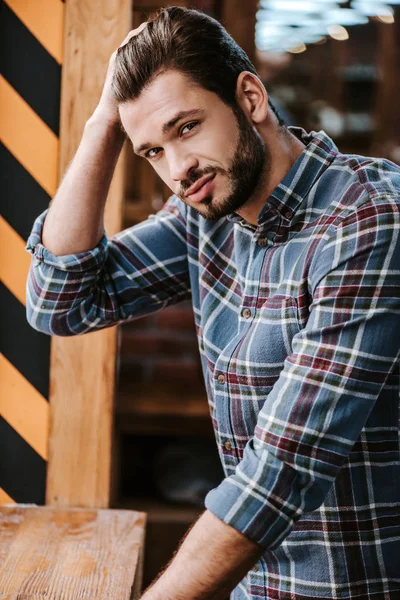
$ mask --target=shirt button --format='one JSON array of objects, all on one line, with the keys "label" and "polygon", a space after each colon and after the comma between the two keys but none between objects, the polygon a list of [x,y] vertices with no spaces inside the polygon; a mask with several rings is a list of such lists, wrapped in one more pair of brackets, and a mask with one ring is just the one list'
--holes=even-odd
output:
[{"label": "shirt button", "polygon": [[226,442],[225,442],[224,446],[226,450],[230,451],[232,448],[232,444],[228,441]]},{"label": "shirt button", "polygon": [[244,308],[242,312],[242,316],[247,319],[250,317],[251,317],[251,310],[248,308]]},{"label": "shirt button", "polygon": [[265,238],[261,238],[257,241],[257,245],[260,247],[265,247],[267,244],[267,240]]},{"label": "shirt button", "polygon": [[253,567],[253,571],[257,572],[259,571],[259,567],[256,563]]},{"label": "shirt button", "polygon": [[285,213],[285,217],[289,219],[293,216],[293,212],[292,211],[288,211]]},{"label": "shirt button", "polygon": [[217,378],[217,379],[220,384],[224,384],[226,380],[225,376],[223,374],[219,374]]}]

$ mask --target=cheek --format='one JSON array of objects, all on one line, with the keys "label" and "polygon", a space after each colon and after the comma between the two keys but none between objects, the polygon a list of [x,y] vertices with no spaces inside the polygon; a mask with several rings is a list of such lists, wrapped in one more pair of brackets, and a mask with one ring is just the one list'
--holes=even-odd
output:
[{"label": "cheek", "polygon": [[237,132],[235,128],[227,130],[216,127],[215,130],[208,140],[205,140],[205,146],[208,157],[212,158],[213,162],[214,162],[226,170],[230,167],[232,158],[235,153],[237,145]]},{"label": "cheek", "polygon": [[176,192],[176,182],[171,179],[169,175],[168,165],[159,163],[155,163],[151,165],[154,170],[163,182],[165,184],[174,192]]}]

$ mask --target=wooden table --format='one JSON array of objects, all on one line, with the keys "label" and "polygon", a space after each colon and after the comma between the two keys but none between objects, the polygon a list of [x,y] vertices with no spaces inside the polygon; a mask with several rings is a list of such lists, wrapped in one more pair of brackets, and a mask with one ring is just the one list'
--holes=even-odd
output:
[{"label": "wooden table", "polygon": [[31,505],[2,505],[0,509],[0,599],[47,600],[53,599],[128,600],[139,597],[141,589],[146,513],[127,510],[118,510],[42,507]]}]

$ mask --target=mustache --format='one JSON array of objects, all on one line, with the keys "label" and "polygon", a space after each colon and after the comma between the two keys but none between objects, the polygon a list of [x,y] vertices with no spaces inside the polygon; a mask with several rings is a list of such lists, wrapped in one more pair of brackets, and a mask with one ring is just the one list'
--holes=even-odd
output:
[{"label": "mustache", "polygon": [[211,174],[209,173],[215,174],[220,173],[224,174],[226,173],[223,168],[215,167],[208,166],[202,169],[194,169],[189,172],[187,178],[181,181],[178,196],[183,197],[186,191],[195,183],[200,179],[206,175]]}]

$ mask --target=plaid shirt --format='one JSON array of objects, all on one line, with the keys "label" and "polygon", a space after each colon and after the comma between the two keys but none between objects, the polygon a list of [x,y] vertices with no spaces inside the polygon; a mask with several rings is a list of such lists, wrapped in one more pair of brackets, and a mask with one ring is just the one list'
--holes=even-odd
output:
[{"label": "plaid shirt", "polygon": [[271,196],[258,217],[257,228],[234,214],[208,222],[174,195],[155,216],[108,239],[106,232],[96,248],[79,254],[54,257],[41,243],[41,229],[47,210],[36,220],[26,248],[34,254],[27,284],[27,318],[33,327],[48,334],[64,336],[83,334],[145,315],[191,297],[210,411],[225,478],[205,498],[205,506],[222,520],[262,546],[263,556],[234,590],[231,599],[266,599],[293,600],[326,599],[393,600],[400,597],[400,463],[399,440],[400,268],[400,168],[386,160],[341,154],[326,133],[290,128],[307,146]]}]

